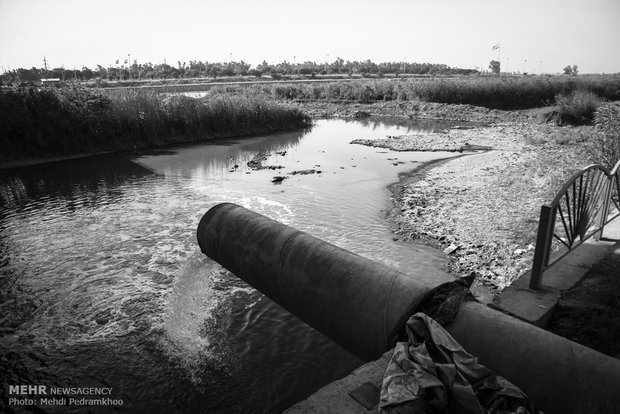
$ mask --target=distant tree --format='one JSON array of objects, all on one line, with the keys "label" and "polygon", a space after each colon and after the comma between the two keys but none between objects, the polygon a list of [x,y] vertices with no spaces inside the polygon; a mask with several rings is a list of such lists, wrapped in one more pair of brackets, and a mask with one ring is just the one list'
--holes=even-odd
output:
[{"label": "distant tree", "polygon": [[233,69],[234,75],[240,76],[244,76],[247,75],[251,65],[247,63],[242,60],[243,61],[237,62],[232,62]]},{"label": "distant tree", "polygon": [[184,73],[184,77],[191,78],[197,78],[200,76],[200,72],[198,69],[194,68],[189,68],[191,69],[186,69]]},{"label": "distant tree", "polygon": [[212,65],[211,65],[208,72],[211,77],[216,78],[220,75],[221,70],[219,65],[214,64]]},{"label": "distant tree", "polygon": [[[312,61],[307,61],[300,63],[284,61],[274,65],[264,61],[255,68],[243,61],[211,63],[194,60],[187,62],[177,61],[177,65],[173,66],[166,64],[139,63],[135,60],[131,62],[119,59],[106,67],[98,64],[94,70],[82,66],[82,70],[74,69],[67,70],[63,67],[48,69],[38,68],[10,70],[0,74],[1,80],[6,84],[10,84],[22,82],[35,82],[42,78],[59,78],[63,80],[87,81],[93,79],[106,80],[147,79],[167,79],[192,78],[210,76],[214,77],[237,76],[251,76],[260,77],[265,75],[280,79],[288,75],[315,76],[319,73],[323,75],[330,74],[361,74],[365,76],[375,75],[379,77],[389,74],[399,75],[404,73],[411,74],[466,74],[477,73],[477,70],[469,69],[452,68],[444,64],[440,64],[400,62],[384,62],[377,64],[368,59],[359,61],[346,61],[338,57],[335,61],[318,64]],[[577,74],[577,65],[566,67],[571,71],[566,73]]]},{"label": "distant tree", "polygon": [[97,65],[96,74],[98,76],[103,79],[106,79],[108,75],[106,68],[100,65]]},{"label": "distant tree", "polygon": [[17,76],[20,82],[32,82],[40,80],[41,78],[39,71],[39,70],[34,67],[30,68],[32,69],[25,69],[21,68],[17,69]]},{"label": "distant tree", "polygon": [[54,68],[49,72],[49,76],[53,78],[57,78],[63,80],[64,82],[65,74],[65,69],[62,67],[58,68]]},{"label": "distant tree", "polygon": [[269,65],[265,60],[263,62],[256,67],[256,70],[262,74],[270,74],[274,72],[275,71],[273,66]]},{"label": "distant tree", "polygon": [[565,75],[569,75],[576,76],[578,73],[578,66],[576,65],[570,66],[572,65],[567,65],[563,70]]},{"label": "distant tree", "polygon": [[95,75],[94,71],[93,71],[87,67],[83,67],[82,71],[81,69],[81,74],[82,80],[88,80],[92,79]]},{"label": "distant tree", "polygon": [[493,74],[499,75],[500,73],[500,62],[495,60],[492,60],[489,65],[489,69],[491,70]]},{"label": "distant tree", "polygon": [[330,64],[329,69],[329,73],[339,73],[343,70],[344,64],[344,60],[339,57],[334,61],[334,62]]},{"label": "distant tree", "polygon": [[222,64],[222,67],[220,71],[220,76],[232,76],[236,73],[234,72],[235,64],[232,62],[229,62]]}]

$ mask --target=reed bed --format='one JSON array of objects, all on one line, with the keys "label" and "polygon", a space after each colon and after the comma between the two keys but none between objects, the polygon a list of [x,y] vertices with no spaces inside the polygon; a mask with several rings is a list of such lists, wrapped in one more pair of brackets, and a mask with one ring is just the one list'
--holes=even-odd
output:
[{"label": "reed bed", "polygon": [[620,161],[620,106],[616,103],[607,103],[598,107],[595,116],[595,132],[590,141],[589,152],[594,162],[600,162],[608,168],[613,168],[616,163]]},{"label": "reed bed", "polygon": [[499,77],[483,76],[467,76],[459,77],[397,80],[390,79],[370,80],[338,81],[326,83],[286,84],[272,84],[226,87],[227,92],[257,96],[266,96],[280,100],[320,100],[349,101],[418,100],[432,102],[455,104],[468,104],[486,107],[493,109],[523,109],[555,104],[557,96],[570,96],[573,92],[578,90],[590,92],[603,99],[620,100],[620,75],[589,75],[587,76],[530,76],[526,77],[506,76]]},{"label": "reed bed", "polygon": [[0,92],[0,143],[4,159],[16,159],[26,157],[60,156],[107,151],[121,151],[180,142],[189,142],[309,127],[312,120],[298,109],[284,107],[272,101],[259,97],[220,94],[198,99],[182,96],[165,97],[155,93],[129,89],[111,92],[98,92],[76,87],[55,89],[27,89],[7,90]]}]

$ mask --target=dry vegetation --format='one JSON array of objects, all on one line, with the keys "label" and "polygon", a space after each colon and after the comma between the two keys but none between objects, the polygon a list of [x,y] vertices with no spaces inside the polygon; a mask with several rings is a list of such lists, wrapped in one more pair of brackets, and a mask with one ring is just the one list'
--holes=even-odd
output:
[{"label": "dry vegetation", "polygon": [[[268,96],[274,99],[312,101],[318,100],[345,101],[419,101],[458,104],[467,104],[496,109],[516,109],[531,108],[555,104],[558,98],[569,97],[576,91],[588,92],[601,99],[620,100],[620,75],[593,75],[591,76],[550,76],[514,77],[471,76],[396,80],[392,79],[341,81],[322,83],[265,84],[218,87],[213,89],[214,94],[221,92]],[[569,102],[568,107],[575,105]]]},{"label": "dry vegetation", "polygon": [[29,157],[41,157],[110,151],[129,150],[177,142],[198,141],[224,137],[256,134],[311,126],[311,119],[298,109],[285,107],[258,97],[220,95],[199,99],[182,96],[166,97],[154,93],[130,89],[105,93],[74,87],[54,89],[21,89],[0,91],[0,142],[5,160]]}]

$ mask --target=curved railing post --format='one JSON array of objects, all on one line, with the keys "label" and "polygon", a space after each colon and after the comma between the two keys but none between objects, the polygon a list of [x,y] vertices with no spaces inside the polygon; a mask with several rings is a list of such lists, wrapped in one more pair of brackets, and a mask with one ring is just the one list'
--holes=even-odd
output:
[{"label": "curved railing post", "polygon": [[[601,222],[600,229],[599,238],[602,238],[605,225],[611,220],[610,218],[608,221],[609,211],[610,207],[615,206],[618,212],[613,218],[617,217],[620,213],[620,182],[619,178],[620,174],[620,160],[619,160],[612,169],[610,173],[610,180],[608,188],[606,194],[605,204],[603,209],[603,213],[601,217]],[[614,200],[614,189],[619,200]]]},{"label": "curved railing post", "polygon": [[[611,171],[601,165],[597,164],[586,167],[575,173],[561,189],[551,203],[542,206],[540,215],[538,231],[529,288],[536,290],[541,288],[544,271],[591,237],[598,239],[602,237],[605,225],[620,215],[620,160]],[[550,264],[552,244],[554,238],[565,247],[565,253],[555,255]],[[612,205],[617,210],[611,218],[609,212]]]},{"label": "curved railing post", "polygon": [[613,189],[615,182],[615,175],[612,175],[607,185],[605,192],[602,210],[601,211],[601,215],[599,221],[599,226],[600,230],[595,236],[595,240],[600,240],[603,236],[604,228],[607,222]]},{"label": "curved railing post", "polygon": [[530,288],[534,290],[541,289],[543,273],[548,263],[555,222],[555,208],[548,205],[543,205],[541,208],[538,231],[534,255],[534,259],[530,281]]}]

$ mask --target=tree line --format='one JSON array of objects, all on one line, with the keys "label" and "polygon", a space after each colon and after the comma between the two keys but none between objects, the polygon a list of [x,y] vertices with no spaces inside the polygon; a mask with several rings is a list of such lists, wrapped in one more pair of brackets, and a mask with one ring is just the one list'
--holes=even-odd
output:
[{"label": "tree line", "polygon": [[252,76],[256,77],[269,76],[273,78],[289,75],[314,76],[319,75],[358,74],[364,76],[369,75],[380,76],[392,74],[441,75],[464,75],[478,73],[478,70],[455,68],[442,64],[399,62],[374,63],[370,60],[360,61],[350,61],[339,58],[331,63],[319,63],[308,61],[301,63],[284,62],[273,64],[264,61],[255,67],[243,61],[237,62],[204,62],[200,61],[178,62],[176,66],[165,63],[157,64],[132,62],[119,65],[119,61],[113,66],[105,67],[99,64],[93,69],[86,67],[69,69],[62,67],[50,69],[33,67],[29,69],[22,68],[5,71],[0,77],[0,81],[5,84],[29,82],[38,82],[42,79],[59,79],[63,81],[80,81],[103,80],[111,81],[132,80],[211,78],[240,76],[241,77]]}]

